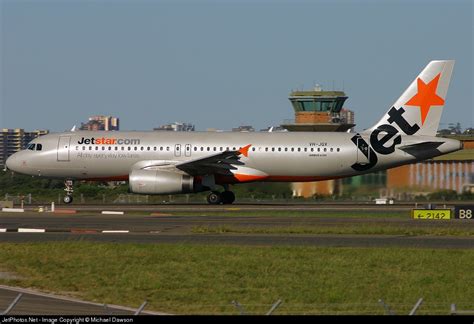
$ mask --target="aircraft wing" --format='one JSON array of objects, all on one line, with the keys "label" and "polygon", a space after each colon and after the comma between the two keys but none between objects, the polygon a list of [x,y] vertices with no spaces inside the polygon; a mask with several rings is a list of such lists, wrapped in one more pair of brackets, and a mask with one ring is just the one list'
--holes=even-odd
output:
[{"label": "aircraft wing", "polygon": [[213,174],[232,175],[231,170],[235,170],[237,165],[243,165],[244,163],[240,161],[242,155],[244,156],[248,156],[248,151],[251,145],[250,144],[240,149],[233,151],[226,151],[212,155],[197,159],[187,161],[176,164],[174,167],[185,172],[190,175],[195,176]]}]

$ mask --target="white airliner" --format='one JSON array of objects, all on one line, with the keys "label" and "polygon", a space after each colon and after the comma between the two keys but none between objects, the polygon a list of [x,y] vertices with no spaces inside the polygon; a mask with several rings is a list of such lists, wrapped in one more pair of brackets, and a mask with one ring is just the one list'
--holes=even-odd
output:
[{"label": "white airliner", "polygon": [[[6,162],[7,168],[16,172],[33,176],[65,179],[65,203],[72,203],[73,180],[128,180],[130,191],[139,194],[173,194],[209,191],[208,200],[210,204],[232,204],[236,197],[229,189],[230,185],[247,182],[262,181],[292,182],[325,180],[353,176],[390,168],[431,158],[462,149],[462,144],[458,140],[435,137],[441,117],[455,61],[442,60],[430,62],[377,123],[371,128],[359,133],[313,132],[263,132],[259,133],[211,132],[110,132],[77,131],[45,135],[32,141],[26,149],[12,155]],[[218,186],[222,186],[225,191],[218,191]]]}]

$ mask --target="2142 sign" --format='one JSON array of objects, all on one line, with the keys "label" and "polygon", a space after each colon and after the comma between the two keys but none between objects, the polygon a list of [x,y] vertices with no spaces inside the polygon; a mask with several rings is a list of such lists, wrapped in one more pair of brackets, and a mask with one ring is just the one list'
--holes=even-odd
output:
[{"label": "2142 sign", "polygon": [[443,209],[423,210],[419,210],[415,209],[413,210],[412,211],[412,217],[415,219],[420,219],[441,220],[447,220],[451,219],[451,210],[447,209]]}]

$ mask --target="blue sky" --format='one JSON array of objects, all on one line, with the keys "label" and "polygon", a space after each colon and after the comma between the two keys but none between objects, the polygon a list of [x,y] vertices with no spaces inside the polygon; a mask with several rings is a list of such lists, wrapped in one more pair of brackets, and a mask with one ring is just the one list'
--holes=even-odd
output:
[{"label": "blue sky", "polygon": [[95,114],[110,114],[121,118],[121,128],[129,130],[148,130],[165,123],[177,121],[194,123],[199,130],[210,128],[228,129],[247,123],[258,129],[279,124],[285,119],[294,117],[288,95],[292,89],[311,88],[317,83],[328,90],[344,88],[349,98],[344,106],[355,111],[357,129],[367,128],[377,121],[429,61],[433,59],[455,59],[456,63],[441,126],[460,121],[463,127],[474,127],[473,83],[473,2],[468,1],[205,1],[23,1],[1,0],[1,92],[0,127],[35,129],[66,130]]}]

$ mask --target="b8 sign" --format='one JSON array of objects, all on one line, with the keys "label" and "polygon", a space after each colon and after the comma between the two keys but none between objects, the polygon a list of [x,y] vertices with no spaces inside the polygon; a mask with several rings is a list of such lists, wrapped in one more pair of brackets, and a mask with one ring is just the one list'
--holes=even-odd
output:
[{"label": "b8 sign", "polygon": [[455,218],[460,219],[474,219],[474,205],[470,206],[466,206],[455,206]]}]

